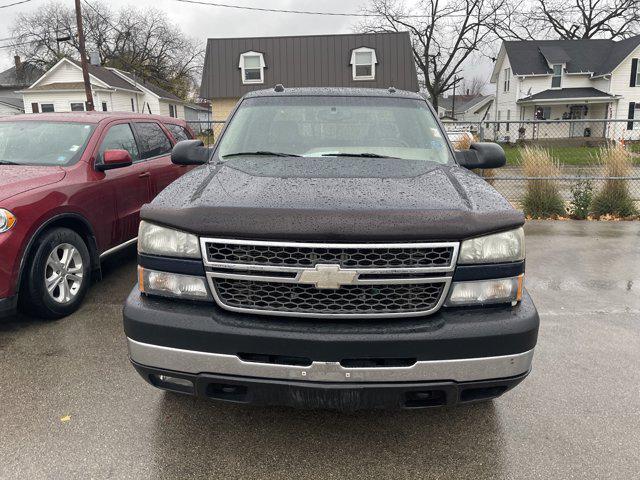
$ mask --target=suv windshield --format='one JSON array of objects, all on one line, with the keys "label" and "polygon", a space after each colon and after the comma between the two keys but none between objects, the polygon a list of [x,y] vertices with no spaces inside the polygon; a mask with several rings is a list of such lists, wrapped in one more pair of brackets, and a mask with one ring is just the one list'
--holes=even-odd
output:
[{"label": "suv windshield", "polygon": [[76,161],[81,155],[94,127],[92,124],[31,121],[14,121],[12,122],[0,122],[0,165],[5,164],[58,166],[68,165]]},{"label": "suv windshield", "polygon": [[414,99],[377,97],[301,96],[297,97],[259,97],[244,100],[230,122],[222,139],[217,153],[222,160],[240,155],[265,155],[319,157],[334,156],[376,158],[380,157],[428,161],[445,164],[453,162],[452,157],[438,124],[425,101]]}]

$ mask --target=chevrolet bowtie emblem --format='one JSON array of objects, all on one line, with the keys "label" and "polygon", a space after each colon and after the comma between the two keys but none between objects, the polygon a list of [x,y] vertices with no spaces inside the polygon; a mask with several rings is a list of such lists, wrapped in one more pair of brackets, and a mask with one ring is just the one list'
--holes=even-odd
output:
[{"label": "chevrolet bowtie emblem", "polygon": [[301,272],[298,278],[298,283],[309,284],[314,284],[317,289],[337,289],[343,285],[354,284],[359,272],[355,270],[342,269],[339,265],[329,264],[321,264],[312,269],[306,269]]}]

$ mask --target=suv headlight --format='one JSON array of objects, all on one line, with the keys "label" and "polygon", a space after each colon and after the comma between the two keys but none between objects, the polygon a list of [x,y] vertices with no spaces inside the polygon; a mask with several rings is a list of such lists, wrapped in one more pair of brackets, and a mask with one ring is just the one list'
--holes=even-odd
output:
[{"label": "suv headlight", "polygon": [[15,225],[16,221],[16,217],[9,211],[5,209],[0,209],[0,233],[3,233],[11,229]]},{"label": "suv headlight", "polygon": [[458,264],[471,264],[492,263],[511,262],[523,260],[525,256],[524,229],[521,227],[517,229],[467,240],[462,242],[459,255]]},{"label": "suv headlight", "polygon": [[162,256],[189,258],[201,258],[198,237],[189,233],[149,223],[145,221],[141,221],[139,229],[138,240],[138,253]]}]

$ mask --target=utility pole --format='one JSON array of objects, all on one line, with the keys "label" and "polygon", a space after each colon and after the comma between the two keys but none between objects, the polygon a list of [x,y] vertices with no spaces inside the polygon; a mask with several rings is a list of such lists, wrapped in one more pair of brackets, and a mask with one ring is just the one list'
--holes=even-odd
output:
[{"label": "utility pole", "polygon": [[75,7],[80,54],[86,98],[86,111],[94,111],[94,104],[88,69],[88,64],[85,47],[85,38],[83,29],[81,9],[80,0],[75,0]]}]

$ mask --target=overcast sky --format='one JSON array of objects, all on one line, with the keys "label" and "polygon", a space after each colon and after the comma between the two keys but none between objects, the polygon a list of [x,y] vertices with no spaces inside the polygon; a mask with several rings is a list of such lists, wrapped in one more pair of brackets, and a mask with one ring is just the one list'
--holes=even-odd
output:
[{"label": "overcast sky", "polygon": [[[173,0],[111,0],[107,2],[115,9],[127,5],[134,5],[139,8],[153,7],[167,12],[171,19],[189,35],[203,41],[211,37],[227,37],[351,33],[359,18],[277,13],[254,12],[200,5],[180,3]],[[220,0],[221,3],[272,8],[335,12],[358,12],[368,0],[271,0],[267,2],[263,0]],[[49,0],[34,0],[29,3],[0,10],[0,38],[9,37],[13,23],[20,12],[33,11]],[[478,73],[488,75],[492,66],[487,62],[482,62],[478,65],[469,65],[466,73],[472,76]],[[9,49],[0,49],[0,68],[6,68],[12,65],[13,55]],[[0,0],[0,5],[11,3],[15,0]],[[61,3],[73,4],[73,0],[61,0]]]}]

